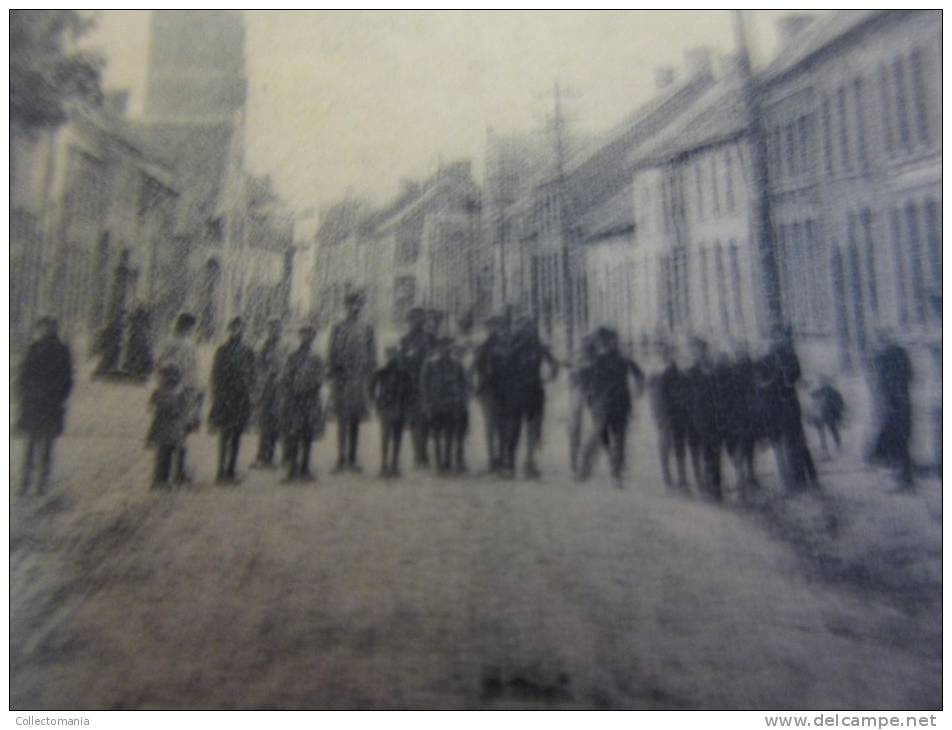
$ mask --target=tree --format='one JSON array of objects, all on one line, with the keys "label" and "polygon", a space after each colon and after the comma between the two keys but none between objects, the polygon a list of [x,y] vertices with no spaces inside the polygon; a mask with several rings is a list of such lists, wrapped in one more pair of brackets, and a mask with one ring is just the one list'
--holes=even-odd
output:
[{"label": "tree", "polygon": [[101,76],[104,60],[96,54],[76,49],[75,43],[94,26],[95,20],[76,11],[59,9],[55,10],[10,10],[10,106],[11,122],[29,131],[57,127],[66,120],[66,105],[69,100],[83,100],[98,106],[102,100]]}]

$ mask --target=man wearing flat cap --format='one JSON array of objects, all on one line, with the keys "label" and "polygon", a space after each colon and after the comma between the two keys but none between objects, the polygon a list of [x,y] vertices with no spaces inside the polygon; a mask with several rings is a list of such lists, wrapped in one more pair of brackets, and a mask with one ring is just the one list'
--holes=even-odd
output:
[{"label": "man wearing flat cap", "polygon": [[211,427],[219,432],[219,447],[217,475],[218,483],[235,483],[237,479],[236,470],[241,438],[251,414],[252,396],[255,379],[255,356],[253,351],[243,340],[244,324],[240,317],[236,317],[228,325],[229,339],[217,349],[214,357],[211,378],[212,404],[209,419]]},{"label": "man wearing flat cap", "polygon": [[361,471],[357,461],[360,422],[367,415],[370,383],[376,368],[376,351],[374,331],[371,325],[360,318],[364,302],[362,295],[357,292],[351,292],[345,297],[346,317],[332,327],[328,358],[332,391],[333,406],[337,415],[338,427],[338,459],[334,472],[340,472],[346,469],[355,472]]}]

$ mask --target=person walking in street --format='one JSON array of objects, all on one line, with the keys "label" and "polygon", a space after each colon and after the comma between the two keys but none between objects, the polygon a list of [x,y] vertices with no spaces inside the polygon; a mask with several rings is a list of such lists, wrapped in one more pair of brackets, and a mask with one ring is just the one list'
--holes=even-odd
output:
[{"label": "person walking in street", "polygon": [[279,391],[280,428],[284,438],[284,461],[288,469],[285,482],[312,481],[316,478],[310,467],[311,443],[323,434],[324,418],[320,394],[324,378],[324,365],[320,357],[311,351],[316,334],[314,327],[304,326],[299,331],[301,344],[289,357],[280,378]]},{"label": "person walking in street", "polygon": [[444,337],[438,339],[436,353],[424,365],[421,377],[421,392],[424,411],[430,424],[433,434],[436,468],[439,473],[448,473],[454,466],[458,472],[463,470],[463,464],[458,460],[453,464],[454,453],[461,458],[463,452],[455,446],[464,435],[462,428],[465,422],[466,404],[468,396],[467,377],[462,363],[452,356],[453,338]]},{"label": "person walking in street", "polygon": [[398,348],[388,347],[386,353],[386,364],[375,372],[371,384],[371,395],[375,402],[381,429],[381,461],[380,478],[400,477],[399,460],[403,433],[410,409],[414,388],[411,376],[401,359]]},{"label": "person walking in street", "polygon": [[147,448],[153,448],[156,452],[152,489],[167,489],[172,485],[173,463],[176,454],[183,450],[183,443],[185,438],[190,405],[187,392],[180,387],[181,374],[176,364],[166,364],[158,368],[158,386],[151,396],[150,406],[153,411],[153,416],[146,442]]},{"label": "person walking in street", "polygon": [[241,438],[251,414],[251,399],[255,378],[255,356],[253,350],[242,341],[244,325],[240,317],[236,317],[228,325],[229,339],[215,352],[211,377],[212,403],[209,420],[211,426],[219,432],[218,466],[216,477],[218,483],[237,483],[236,468],[239,454]]},{"label": "person walking in street", "polygon": [[[522,317],[518,322],[512,338],[509,357],[509,366],[504,388],[505,407],[511,409],[506,426],[505,453],[506,469],[514,470],[519,437],[524,422],[526,430],[526,457],[524,472],[527,478],[538,479],[541,475],[536,462],[536,452],[541,443],[545,404],[545,393],[544,382],[553,381],[558,377],[559,365],[548,348],[540,340],[537,323],[532,317]],[[542,370],[543,364],[548,366],[548,376],[544,380]]]},{"label": "person walking in street", "polygon": [[840,428],[845,414],[845,403],[841,394],[833,384],[829,376],[824,376],[816,389],[811,392],[811,421],[818,433],[824,457],[828,460],[831,456],[827,441],[827,431],[829,431],[838,454],[842,449],[840,434]]},{"label": "person walking in street", "polygon": [[914,375],[910,359],[904,347],[894,341],[886,330],[878,333],[878,347],[873,356],[871,380],[879,423],[876,436],[868,456],[870,462],[879,463],[895,470],[900,492],[913,489],[913,467],[909,448],[912,423],[912,405],[910,388]]},{"label": "person walking in street", "polygon": [[48,486],[52,471],[55,441],[63,432],[67,400],[73,388],[72,354],[69,347],[58,337],[58,323],[54,317],[41,317],[37,323],[38,337],[30,346],[20,366],[16,384],[19,411],[18,428],[26,437],[24,468],[20,494],[26,494],[31,487],[36,460],[39,459],[39,478],[37,482],[37,492],[42,495]]},{"label": "person walking in street", "polygon": [[106,318],[106,324],[98,338],[96,350],[101,357],[95,375],[107,375],[116,373],[119,369],[126,315],[126,301],[132,282],[132,272],[129,266],[129,251],[123,248],[113,275],[112,288]]},{"label": "person walking in street", "polygon": [[271,320],[268,324],[267,335],[257,356],[255,406],[259,436],[257,456],[250,468],[263,469],[271,469],[275,467],[274,461],[279,432],[280,413],[279,408],[279,385],[282,368],[287,360],[281,341],[282,326],[280,320]]},{"label": "person walking in street", "polygon": [[408,313],[409,331],[400,341],[400,358],[411,378],[412,388],[410,399],[409,424],[411,432],[414,460],[414,465],[419,468],[428,466],[429,458],[427,446],[428,436],[428,425],[423,409],[419,386],[423,365],[435,350],[435,337],[426,327],[426,310],[415,306]]},{"label": "person walking in street", "polygon": [[819,487],[818,477],[813,459],[808,446],[803,426],[803,417],[796,387],[802,376],[801,367],[792,342],[792,332],[788,326],[780,338],[771,348],[766,358],[767,371],[771,373],[772,384],[767,401],[772,405],[779,435],[779,446],[781,473],[788,489],[792,491]]},{"label": "person walking in street", "polygon": [[376,349],[373,326],[360,319],[364,301],[362,295],[352,291],[345,299],[346,318],[332,327],[328,359],[332,390],[332,398],[338,426],[338,457],[334,472],[339,473],[345,470],[361,472],[357,461],[360,422],[367,416],[370,379],[376,369]]},{"label": "person walking in street", "polygon": [[635,382],[636,395],[640,395],[644,386],[644,375],[637,363],[621,354],[617,332],[608,328],[602,327],[596,331],[594,344],[595,356],[591,366],[589,385],[589,396],[594,428],[587,440],[582,455],[582,462],[579,476],[582,481],[590,477],[598,447],[603,444],[609,451],[612,477],[618,487],[622,488],[622,478],[625,465],[625,443],[632,406],[628,380],[631,376]]},{"label": "person walking in street", "polygon": [[182,392],[186,407],[183,433],[174,456],[173,479],[180,484],[192,481],[186,467],[187,455],[187,436],[200,428],[202,407],[204,402],[204,390],[198,380],[198,367],[194,334],[197,321],[194,315],[188,312],[182,312],[176,319],[171,337],[161,348],[157,362],[157,368],[173,366],[178,372],[178,387]]},{"label": "person walking in street", "polygon": [[589,333],[582,338],[570,378],[569,439],[570,463],[572,472],[577,478],[581,476],[581,463],[584,429],[586,419],[585,414],[591,411],[591,389],[592,367],[597,354],[594,334]]}]

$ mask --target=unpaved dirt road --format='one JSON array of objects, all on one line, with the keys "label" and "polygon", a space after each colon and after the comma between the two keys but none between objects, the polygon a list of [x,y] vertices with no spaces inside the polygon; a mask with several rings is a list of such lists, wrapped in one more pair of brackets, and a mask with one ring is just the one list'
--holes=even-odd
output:
[{"label": "unpaved dirt road", "polygon": [[[601,479],[582,486],[571,482],[564,467],[563,440],[556,430],[546,442],[546,482],[498,482],[477,476],[448,481],[410,473],[401,482],[325,475],[317,485],[281,485],[273,473],[252,472],[237,488],[203,484],[168,495],[147,491],[151,454],[143,451],[145,390],[126,386],[82,383],[58,457],[59,482],[48,497],[13,498],[11,517],[11,704],[15,709],[444,708],[722,708],[923,709],[941,706],[941,643],[923,639],[929,635],[897,602],[812,578],[794,552],[738,510],[664,495],[646,446],[636,448],[628,488],[620,492]],[[198,478],[207,478],[214,454],[212,438],[202,435],[191,450]],[[332,432],[315,453],[320,466],[331,463]],[[373,442],[363,449],[364,465],[376,464]],[[253,437],[243,446],[250,459]]]}]

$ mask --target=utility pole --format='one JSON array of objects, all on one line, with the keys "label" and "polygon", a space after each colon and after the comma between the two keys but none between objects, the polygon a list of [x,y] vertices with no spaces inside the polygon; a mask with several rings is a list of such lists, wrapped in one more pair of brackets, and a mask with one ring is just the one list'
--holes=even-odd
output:
[{"label": "utility pole", "polygon": [[562,248],[561,253],[562,265],[563,295],[562,300],[566,342],[566,354],[568,361],[572,361],[574,342],[574,280],[572,274],[574,247],[574,232],[571,201],[566,189],[564,135],[565,122],[562,110],[559,82],[555,81],[554,86],[554,110],[553,127],[555,139],[556,167],[556,177],[559,200],[559,210]]},{"label": "utility pole", "polygon": [[775,338],[785,323],[782,302],[782,297],[770,209],[771,205],[769,187],[767,137],[764,127],[763,111],[760,88],[753,77],[743,18],[742,10],[733,10],[734,27],[738,44],[738,57],[743,86],[751,140],[753,179],[755,187],[755,221],[754,230],[758,251],[758,256],[765,292],[768,335]]}]

